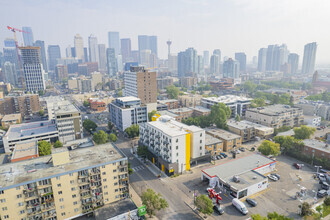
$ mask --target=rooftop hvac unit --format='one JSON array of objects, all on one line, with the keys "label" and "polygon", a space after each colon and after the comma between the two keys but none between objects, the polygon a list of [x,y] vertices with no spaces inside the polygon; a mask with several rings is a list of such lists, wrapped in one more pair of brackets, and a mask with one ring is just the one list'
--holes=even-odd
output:
[{"label": "rooftop hvac unit", "polygon": [[234,177],[233,175],[233,181],[236,183],[240,182],[240,181],[239,177],[235,175]]}]

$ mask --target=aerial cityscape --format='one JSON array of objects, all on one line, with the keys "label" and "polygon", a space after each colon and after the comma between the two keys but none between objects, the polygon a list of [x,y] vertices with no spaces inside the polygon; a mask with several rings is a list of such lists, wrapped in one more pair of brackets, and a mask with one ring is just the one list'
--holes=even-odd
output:
[{"label": "aerial cityscape", "polygon": [[75,219],[79,220],[202,219],[286,220],[301,219],[330,219],[330,86],[329,33],[323,30],[330,19],[328,11],[330,4],[326,1],[286,1],[206,0],[202,1],[184,0],[160,2],[147,0],[114,2],[85,0],[63,1],[4,0],[2,4],[0,39],[0,220]]}]

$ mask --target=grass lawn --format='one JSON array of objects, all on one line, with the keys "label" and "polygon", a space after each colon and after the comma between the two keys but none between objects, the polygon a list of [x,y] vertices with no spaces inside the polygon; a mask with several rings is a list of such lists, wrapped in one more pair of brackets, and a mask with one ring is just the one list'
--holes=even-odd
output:
[{"label": "grass lawn", "polygon": [[330,214],[330,206],[324,206],[323,204],[323,218]]}]

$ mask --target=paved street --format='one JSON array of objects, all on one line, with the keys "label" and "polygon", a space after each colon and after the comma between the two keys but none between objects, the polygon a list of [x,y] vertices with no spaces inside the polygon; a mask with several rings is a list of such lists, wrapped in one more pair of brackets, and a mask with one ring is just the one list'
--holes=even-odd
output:
[{"label": "paved street", "polygon": [[193,212],[190,207],[185,204],[185,199],[190,199],[174,185],[172,185],[171,178],[166,177],[159,179],[150,170],[131,153],[131,145],[127,142],[118,141],[117,145],[129,158],[130,163],[133,170],[135,170],[133,174],[130,177],[130,184],[139,195],[144,191],[149,188],[153,189],[156,192],[162,194],[169,204],[169,208],[156,214],[159,219],[200,219],[200,217]]}]

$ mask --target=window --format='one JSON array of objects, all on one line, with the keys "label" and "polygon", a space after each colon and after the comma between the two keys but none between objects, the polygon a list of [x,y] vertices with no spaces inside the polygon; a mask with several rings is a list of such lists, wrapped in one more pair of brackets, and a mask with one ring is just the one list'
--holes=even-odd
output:
[{"label": "window", "polygon": [[20,213],[20,214],[24,214],[25,212],[25,210],[21,210]]},{"label": "window", "polygon": [[109,187],[106,185],[105,184],[104,189],[107,189]]},{"label": "window", "polygon": [[178,153],[176,153],[176,156],[178,156]]},{"label": "window", "polygon": [[115,170],[114,168],[113,172],[117,172],[116,168]]},{"label": "window", "polygon": [[4,215],[4,219],[9,219],[9,215]]},{"label": "window", "polygon": [[104,195],[108,195],[108,192],[105,192]]},{"label": "window", "polygon": [[0,195],[5,193],[4,192],[2,189],[0,192]]},{"label": "window", "polygon": [[106,175],[106,172],[102,172],[102,175]]},{"label": "window", "polygon": [[114,179],[117,179],[117,176],[114,176]]},{"label": "window", "polygon": [[79,210],[77,207],[75,210],[74,208],[74,212],[78,212]]},{"label": "window", "polygon": [[202,143],[202,140],[200,140],[200,143]]},{"label": "window", "polygon": [[63,216],[65,216],[65,212],[64,212],[60,214]]},{"label": "window", "polygon": [[7,210],[7,207],[3,207],[2,210],[5,211]]},{"label": "window", "polygon": [[116,195],[115,197],[116,199],[119,198],[119,195]]},{"label": "window", "polygon": [[22,198],[22,194],[18,194],[17,197],[18,198]]},{"label": "window", "polygon": [[64,209],[64,208],[63,204],[61,207],[60,205],[60,209]]},{"label": "window", "polygon": [[6,199],[0,199],[0,203],[2,203],[6,202]]},{"label": "window", "polygon": [[108,202],[110,200],[106,199],[105,198],[105,202]]},{"label": "window", "polygon": [[73,205],[77,205],[78,203],[76,200],[74,203],[73,201]]},{"label": "window", "polygon": [[102,165],[102,168],[105,168],[105,165]]},{"label": "window", "polygon": [[18,205],[19,207],[25,205],[23,204],[25,203],[22,202],[18,203]]},{"label": "window", "polygon": [[176,150],[178,150],[178,146],[176,146]]},{"label": "window", "polygon": [[200,150],[202,150],[202,146],[200,146]]},{"label": "window", "polygon": [[62,193],[62,191],[58,191],[58,194],[61,195]]},{"label": "window", "polygon": [[103,179],[103,182],[106,182],[107,180],[108,179]]},{"label": "window", "polygon": [[176,139],[176,143],[178,143],[178,139]]},{"label": "window", "polygon": [[74,194],[73,193],[72,198],[76,198],[76,194]]},{"label": "window", "polygon": [[20,186],[19,186],[15,188],[17,189],[15,190],[20,190]]},{"label": "window", "polygon": [[70,173],[69,176],[73,176],[73,173]]},{"label": "window", "polygon": [[114,184],[115,186],[118,185],[118,182],[115,182]]},{"label": "window", "polygon": [[118,192],[118,189],[115,189],[115,192]]},{"label": "window", "polygon": [[61,187],[61,184],[57,184],[57,187]]},{"label": "window", "polygon": [[75,191],[76,189],[77,188],[73,187],[72,186],[71,191]]},{"label": "window", "polygon": [[74,182],[74,180],[72,180],[71,179],[70,184],[73,184]]},{"label": "window", "polygon": [[60,198],[59,201],[62,202],[65,200],[62,198]]},{"label": "window", "polygon": [[56,180],[60,180],[60,176],[58,176],[57,175]]}]

